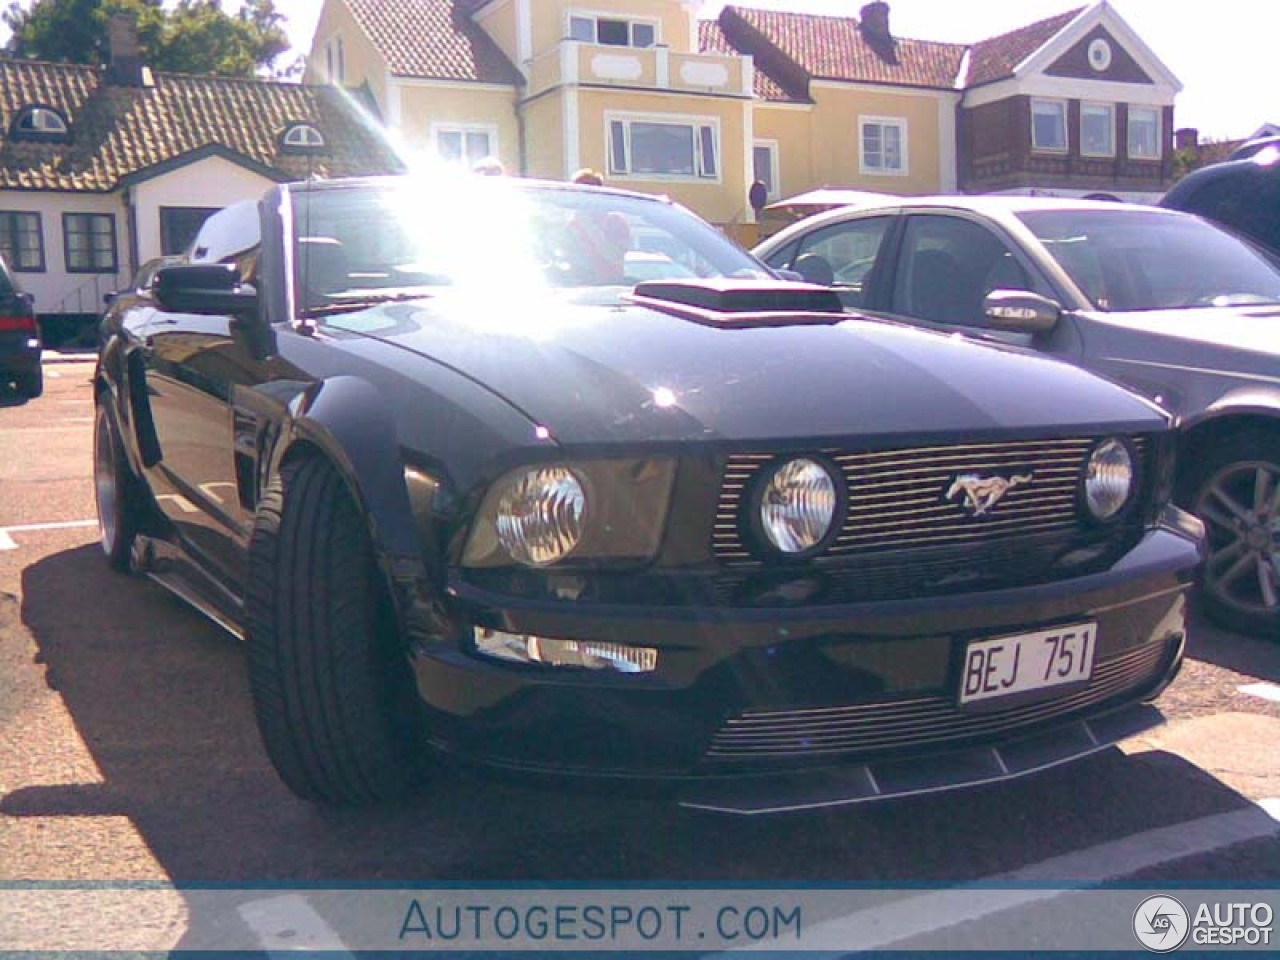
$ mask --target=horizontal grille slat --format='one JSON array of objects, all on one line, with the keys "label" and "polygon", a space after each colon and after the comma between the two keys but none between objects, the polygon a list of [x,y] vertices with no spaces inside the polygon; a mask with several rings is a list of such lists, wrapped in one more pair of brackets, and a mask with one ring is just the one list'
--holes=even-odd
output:
[{"label": "horizontal grille slat", "polygon": [[[846,556],[870,551],[937,545],[957,548],[966,543],[988,543],[995,540],[1083,528],[1078,513],[1078,488],[1086,455],[1096,438],[997,442],[863,452],[821,450],[841,471],[848,495],[840,529],[827,550],[829,556]],[[745,515],[754,478],[781,454],[748,453],[730,456],[725,469],[712,532],[713,553],[724,561],[759,559],[745,532],[751,525]],[[1008,489],[1000,500],[980,517],[965,508],[962,489],[947,497],[956,478],[969,474],[1008,479],[1030,473],[1031,479]],[[1145,452],[1143,438],[1133,439],[1141,460]]]},{"label": "horizontal grille slat", "polygon": [[864,753],[877,750],[927,746],[1011,732],[1097,705],[1153,681],[1163,666],[1168,647],[1163,643],[1153,643],[1097,663],[1090,685],[1076,693],[1008,709],[973,713],[966,712],[944,696],[923,697],[848,706],[748,713],[727,720],[714,737],[706,755],[712,760],[737,760]]}]

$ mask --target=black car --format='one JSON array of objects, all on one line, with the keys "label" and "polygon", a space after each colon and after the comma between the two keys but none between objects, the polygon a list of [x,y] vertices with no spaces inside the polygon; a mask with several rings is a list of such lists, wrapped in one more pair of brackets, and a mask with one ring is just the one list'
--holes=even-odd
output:
[{"label": "black car", "polygon": [[[386,178],[286,185],[208,219],[186,263],[157,273],[152,300],[118,316],[98,361],[94,466],[104,552],[115,567],[146,573],[246,640],[254,703],[268,754],[295,793],[322,802],[361,802],[395,795],[418,782],[432,753],[445,752],[508,768],[678,782],[690,806],[754,812],[844,803],[1000,780],[1085,755],[1160,721],[1152,700],[1178,671],[1186,636],[1184,596],[1200,558],[1200,524],[1170,505],[1172,433],[1160,408],[1070,365],[846,314],[830,290],[780,281],[714,229],[668,200],[591,187],[477,177],[441,184]],[[665,251],[672,277],[635,284],[626,271],[638,238]]]},{"label": "black car", "polygon": [[1196,214],[1215,222],[1263,247],[1280,264],[1280,138],[1270,138],[1270,142],[1258,141],[1241,149],[1241,154],[1232,159],[1195,170],[1174,185],[1160,201],[1160,206]]},{"label": "black car", "polygon": [[34,311],[32,296],[19,289],[5,261],[0,257],[0,386],[10,383],[20,395],[31,398],[39,397],[43,393],[42,352],[42,341],[39,323]]}]

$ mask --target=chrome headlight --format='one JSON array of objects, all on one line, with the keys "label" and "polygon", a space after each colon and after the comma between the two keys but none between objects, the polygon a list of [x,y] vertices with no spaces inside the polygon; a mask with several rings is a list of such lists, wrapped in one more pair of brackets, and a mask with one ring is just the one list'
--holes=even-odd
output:
[{"label": "chrome headlight", "polygon": [[497,503],[495,524],[498,540],[511,558],[526,565],[543,566],[557,562],[572,552],[580,542],[587,499],[581,483],[572,471],[565,467],[553,466],[530,469],[510,477]]},{"label": "chrome headlight", "polygon": [[463,566],[485,568],[518,565],[543,567],[560,564],[635,564],[650,561],[657,553],[665,527],[675,475],[675,460],[662,458],[586,461],[520,467],[502,476],[490,488],[473,522],[462,557]]},{"label": "chrome headlight", "polygon": [[1133,457],[1127,444],[1116,438],[1109,438],[1098,443],[1093,449],[1086,464],[1084,486],[1084,501],[1091,517],[1098,521],[1108,521],[1118,516],[1130,502],[1135,488],[1135,469]]},{"label": "chrome headlight", "polygon": [[839,497],[837,485],[830,471],[818,461],[806,458],[798,458],[784,463],[775,469],[760,490],[758,515],[761,528],[768,542],[781,553],[793,556],[805,553],[819,546],[831,532],[836,516]]}]

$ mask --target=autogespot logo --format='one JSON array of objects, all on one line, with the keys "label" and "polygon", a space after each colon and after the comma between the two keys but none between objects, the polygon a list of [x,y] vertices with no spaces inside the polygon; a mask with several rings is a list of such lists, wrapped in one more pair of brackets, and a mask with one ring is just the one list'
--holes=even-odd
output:
[{"label": "autogespot logo", "polygon": [[1179,901],[1169,896],[1157,895],[1145,899],[1136,910],[1133,921],[1134,933],[1141,944],[1150,951],[1161,953],[1173,951],[1183,944],[1189,932],[1190,919],[1187,910]]}]

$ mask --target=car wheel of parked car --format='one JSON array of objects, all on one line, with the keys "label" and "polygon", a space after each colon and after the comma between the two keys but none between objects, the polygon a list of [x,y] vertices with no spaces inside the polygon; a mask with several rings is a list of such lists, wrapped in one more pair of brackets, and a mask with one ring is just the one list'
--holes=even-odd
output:
[{"label": "car wheel of parked car", "polygon": [[1280,639],[1280,433],[1250,432],[1239,433],[1209,452],[1185,479],[1183,500],[1207,524],[1210,551],[1202,577],[1202,596],[1207,614],[1234,630]]},{"label": "car wheel of parked car", "polygon": [[43,370],[38,367],[31,372],[18,378],[16,382],[18,392],[27,397],[33,399],[42,395],[44,387]]},{"label": "car wheel of parked car", "polygon": [[130,569],[132,546],[139,528],[140,507],[137,483],[126,461],[120,436],[108,403],[102,399],[96,404],[94,436],[94,481],[101,545],[109,566],[125,573]]},{"label": "car wheel of parked car", "polygon": [[258,724],[267,751],[284,782],[301,798],[323,803],[356,804],[388,800],[404,794],[420,781],[425,764],[425,727],[407,661],[397,635],[385,585],[376,564],[368,530],[343,479],[327,461],[317,457],[288,462],[267,491],[259,508],[250,548],[246,596],[247,634],[251,685]]}]

